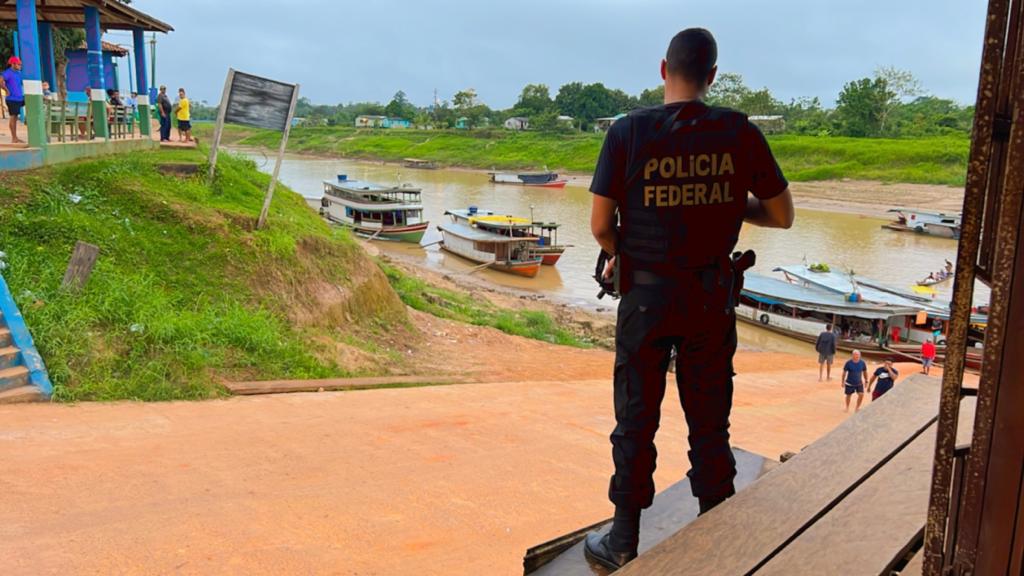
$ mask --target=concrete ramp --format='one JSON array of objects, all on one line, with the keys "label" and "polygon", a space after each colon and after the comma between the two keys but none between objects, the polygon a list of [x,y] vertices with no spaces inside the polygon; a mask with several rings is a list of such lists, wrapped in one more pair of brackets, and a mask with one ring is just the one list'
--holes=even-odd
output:
[{"label": "concrete ramp", "polygon": [[52,387],[42,360],[36,349],[30,333],[2,275],[0,275],[0,404],[37,401],[47,399],[52,393]]},{"label": "concrete ramp", "polygon": [[[607,519],[593,525],[585,527],[529,549],[524,558],[524,574],[539,576],[602,576],[608,573],[603,567],[588,562],[583,553],[583,540],[588,532],[597,530],[603,533],[610,529],[611,520]],[[644,553],[694,520],[698,513],[698,501],[692,495],[688,478],[684,478],[656,495],[651,508],[645,511],[641,518],[640,553]],[[735,485],[738,491],[744,489],[769,470],[779,465],[778,462],[734,447],[733,451],[737,464],[737,474]]]}]

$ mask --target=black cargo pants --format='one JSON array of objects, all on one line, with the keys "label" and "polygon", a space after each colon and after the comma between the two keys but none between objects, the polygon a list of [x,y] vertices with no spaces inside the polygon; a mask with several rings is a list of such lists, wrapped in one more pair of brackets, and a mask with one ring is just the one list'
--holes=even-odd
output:
[{"label": "black cargo pants", "polygon": [[694,496],[704,499],[722,499],[734,493],[735,462],[729,444],[729,421],[733,390],[733,358],[737,342],[731,292],[731,272],[716,269],[680,271],[675,278],[636,283],[621,300],[618,311],[614,376],[614,405],[617,424],[611,436],[615,473],[610,482],[609,497],[616,505],[646,508],[651,505],[655,491],[653,479],[657,453],[654,440],[660,421],[660,408],[666,387],[666,374],[672,347],[677,346],[676,381],[688,428],[690,470],[688,474]]}]

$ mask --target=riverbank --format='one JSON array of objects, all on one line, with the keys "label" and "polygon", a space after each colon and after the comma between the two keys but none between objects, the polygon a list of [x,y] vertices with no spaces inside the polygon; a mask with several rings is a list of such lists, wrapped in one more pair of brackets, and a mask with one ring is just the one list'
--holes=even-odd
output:
[{"label": "riverbank", "polygon": [[[438,340],[434,361],[485,373],[488,382],[434,387],[275,395],[196,402],[0,406],[0,455],[5,467],[4,507],[0,507],[0,555],[10,576],[50,573],[244,574],[331,573],[393,575],[521,575],[521,557],[527,548],[612,515],[606,488],[611,467],[608,435],[614,425],[610,380],[613,352],[564,348],[503,334],[491,328],[477,328],[461,343],[461,333]],[[733,445],[774,458],[784,451],[798,451],[847,419],[837,381],[818,383],[814,359],[771,353],[739,352],[731,432]],[[667,386],[655,483],[662,490],[686,473],[686,430],[674,385]],[[438,333],[465,327],[435,319]],[[480,342],[493,346],[493,356],[481,357]],[[914,374],[915,366],[898,366],[904,375]]]},{"label": "riverbank", "polygon": [[[409,156],[434,161],[445,167],[537,170],[546,168],[563,172],[590,175],[603,142],[603,134],[516,132],[498,129],[467,131],[433,130],[369,130],[346,127],[299,127],[291,130],[288,151],[337,157],[398,162]],[[774,135],[768,137],[774,153],[787,177],[794,182],[858,180],[891,183],[927,184],[963,187],[970,139],[959,136],[949,136],[907,139],[857,138],[791,135]],[[222,138],[222,143],[276,149],[280,140],[280,133],[227,125]],[[212,135],[212,124],[197,125],[197,133],[206,136]]]}]

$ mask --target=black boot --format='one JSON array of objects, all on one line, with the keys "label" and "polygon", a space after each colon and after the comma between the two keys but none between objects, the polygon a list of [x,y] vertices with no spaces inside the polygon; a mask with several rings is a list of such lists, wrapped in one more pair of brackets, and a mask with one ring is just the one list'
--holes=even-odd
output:
[{"label": "black boot", "polygon": [[585,556],[590,560],[595,562],[612,571],[614,571],[623,566],[637,556],[636,547],[625,551],[615,550],[610,543],[611,537],[610,533],[602,535],[595,532],[587,535],[584,545]]},{"label": "black boot", "polygon": [[709,511],[736,493],[733,489],[728,494],[719,497],[707,498],[702,497],[698,499],[699,503],[699,515],[702,515]]},{"label": "black boot", "polygon": [[586,557],[613,571],[619,568],[637,556],[637,549],[639,537],[639,528],[640,510],[636,508],[628,508],[617,506],[611,530],[603,536],[598,533],[589,534],[586,539],[584,549]]}]

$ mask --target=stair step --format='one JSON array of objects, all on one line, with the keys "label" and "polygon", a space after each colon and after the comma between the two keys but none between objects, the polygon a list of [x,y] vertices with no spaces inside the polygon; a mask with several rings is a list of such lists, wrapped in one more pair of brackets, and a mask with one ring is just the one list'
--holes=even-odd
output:
[{"label": "stair step", "polygon": [[30,385],[24,385],[8,390],[0,391],[0,404],[8,404],[44,401],[45,397],[37,387]]},{"label": "stair step", "polygon": [[4,327],[0,327],[0,347],[5,347],[10,346],[12,342],[10,333],[9,329]]},{"label": "stair step", "polygon": [[15,366],[10,368],[0,369],[0,391],[12,389],[20,386],[27,385],[29,380],[29,370],[23,366]]},{"label": "stair step", "polygon": [[19,349],[12,346],[7,347],[0,347],[0,369],[9,368],[16,364],[18,360]]}]

